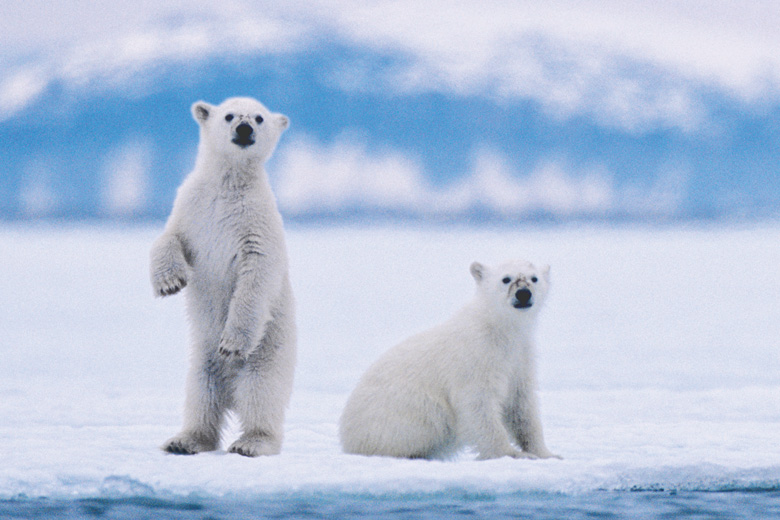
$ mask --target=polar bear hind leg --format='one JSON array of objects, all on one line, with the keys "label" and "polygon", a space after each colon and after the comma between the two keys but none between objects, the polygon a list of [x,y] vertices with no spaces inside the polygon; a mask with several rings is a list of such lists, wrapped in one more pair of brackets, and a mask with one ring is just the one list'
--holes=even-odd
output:
[{"label": "polar bear hind leg", "polygon": [[216,363],[205,363],[204,366],[193,365],[188,376],[184,426],[181,432],[163,444],[162,450],[176,454],[194,454],[206,451],[213,451],[218,448],[220,441],[220,433],[224,422],[225,412],[231,407],[231,389],[227,379]]},{"label": "polar bear hind leg", "polygon": [[425,401],[413,401],[410,396],[396,395],[392,399],[378,392],[361,392],[362,388],[350,400],[342,416],[340,430],[342,446],[346,453],[418,459],[448,459],[456,452],[456,437],[454,429],[454,419],[448,411]]},{"label": "polar bear hind leg", "polygon": [[234,395],[233,409],[241,423],[243,434],[228,448],[229,452],[249,456],[272,455],[280,453],[284,434],[283,429],[285,414],[292,390],[295,361],[295,329],[291,325],[292,305],[287,309],[280,310],[268,325],[260,346],[252,353],[238,373]]}]

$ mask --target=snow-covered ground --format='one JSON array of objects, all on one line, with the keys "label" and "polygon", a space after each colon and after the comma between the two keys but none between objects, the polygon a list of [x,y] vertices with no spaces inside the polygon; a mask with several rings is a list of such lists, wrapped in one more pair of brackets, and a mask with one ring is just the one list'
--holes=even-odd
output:
[{"label": "snow-covered ground", "polygon": [[[450,490],[494,493],[536,491],[575,493],[614,489],[743,490],[780,488],[780,223],[743,226],[689,227],[507,227],[495,229],[402,227],[293,227],[288,234],[293,280],[299,307],[299,361],[282,456],[253,460],[221,451],[189,457],[166,455],[157,447],[180,427],[188,353],[184,298],[153,299],[147,273],[149,245],[162,226],[136,228],[3,226],[0,235],[0,497],[71,497],[152,494],[228,496],[304,491],[382,494]],[[473,283],[467,269],[471,261],[497,262],[515,256],[551,264],[554,286],[539,331],[538,363],[543,419],[548,446],[565,460],[502,460],[475,462],[468,453],[450,463],[347,456],[339,451],[336,423],[345,399],[363,370],[383,351],[407,335],[445,319],[472,296]]]}]

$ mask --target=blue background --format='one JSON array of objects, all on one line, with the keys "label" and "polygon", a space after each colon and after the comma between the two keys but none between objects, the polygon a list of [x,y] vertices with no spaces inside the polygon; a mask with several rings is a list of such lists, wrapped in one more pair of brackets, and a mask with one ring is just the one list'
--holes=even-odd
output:
[{"label": "blue background", "polygon": [[[586,109],[559,114],[531,95],[499,95],[489,79],[468,88],[398,89],[392,83],[393,72],[413,65],[409,52],[360,45],[323,30],[319,36],[286,52],[256,51],[196,58],[151,60],[120,72],[121,79],[95,74],[80,83],[52,74],[41,93],[20,108],[8,111],[0,121],[0,219],[161,219],[167,215],[177,187],[194,162],[198,133],[188,108],[199,98],[216,104],[233,95],[252,95],[293,121],[278,150],[299,138],[326,146],[337,146],[341,135],[358,141],[368,154],[397,152],[415,161],[432,190],[451,188],[468,177],[477,151],[488,149],[505,158],[515,179],[529,178],[540,164],[551,161],[563,166],[572,180],[601,168],[616,195],[604,208],[559,211],[549,206],[501,213],[486,200],[457,211],[442,207],[437,216],[454,221],[533,220],[668,220],[757,218],[776,217],[780,211],[780,106],[773,89],[750,101],[714,83],[696,82],[654,64],[626,58],[617,71],[663,100],[666,90],[683,89],[704,117],[688,126],[660,116],[625,125],[601,116],[598,98]],[[142,200],[132,208],[113,212],[105,208],[106,159],[126,142],[145,142],[146,183]],[[376,218],[423,219],[421,211],[352,201],[332,207],[305,206],[294,210],[282,204],[282,212],[291,220]],[[23,196],[32,171],[44,171],[43,181],[51,202],[31,209]],[[5,71],[8,76],[26,65],[56,61],[56,51],[21,57]],[[674,202],[666,205],[652,201],[637,205],[637,195],[660,189]],[[356,88],[345,88],[340,81],[358,66],[362,83]],[[568,73],[567,63],[557,64],[550,58],[562,77]]]}]

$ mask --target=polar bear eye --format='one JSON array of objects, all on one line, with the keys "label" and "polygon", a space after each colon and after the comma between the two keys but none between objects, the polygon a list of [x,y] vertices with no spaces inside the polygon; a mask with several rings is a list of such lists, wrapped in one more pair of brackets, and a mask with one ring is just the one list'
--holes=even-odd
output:
[{"label": "polar bear eye", "polygon": [[225,120],[228,122],[230,122],[234,119],[234,115],[232,114],[228,114],[225,116]]},{"label": "polar bear eye", "polygon": [[259,115],[255,117],[255,120],[257,124],[261,124],[264,120],[262,116]]},{"label": "polar bear eye", "polygon": [[538,278],[536,276],[532,276],[531,279],[532,283],[534,283],[538,282]]},{"label": "polar bear eye", "polygon": [[505,284],[509,284],[511,282],[511,278],[508,276],[507,276],[503,278],[502,281]]}]

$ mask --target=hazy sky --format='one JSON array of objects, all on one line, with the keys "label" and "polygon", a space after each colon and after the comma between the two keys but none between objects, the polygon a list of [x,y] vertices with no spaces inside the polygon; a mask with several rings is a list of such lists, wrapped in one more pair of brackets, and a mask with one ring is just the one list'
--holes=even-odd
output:
[{"label": "hazy sky", "polygon": [[[780,66],[780,4],[774,0],[735,2],[731,0],[655,0],[622,1],[604,0],[529,2],[506,1],[468,2],[403,0],[370,2],[352,0],[330,1],[295,1],[263,4],[237,1],[215,3],[199,0],[176,0],[162,3],[152,0],[119,1],[96,0],[6,0],[0,8],[0,50],[9,59],[47,53],[56,55],[108,45],[142,35],[172,38],[186,30],[205,32],[210,42],[203,42],[202,52],[218,52],[224,41],[233,38],[233,46],[250,48],[273,41],[281,47],[295,34],[320,31],[325,27],[358,44],[409,52],[455,75],[475,73],[501,48],[520,38],[534,36],[550,39],[563,50],[597,48],[677,69],[682,74],[696,76],[748,91],[771,79],[776,80]],[[261,27],[265,35],[251,33],[251,26]]]},{"label": "hazy sky", "polygon": [[[546,1],[360,0],[293,0],[263,4],[233,0],[216,4],[203,0],[136,0],[129,2],[97,0],[5,0],[0,7],[0,121],[9,120],[50,95],[86,99],[127,88],[144,89],[144,82],[131,82],[135,75],[156,81],[178,69],[159,65],[196,62],[202,58],[222,58],[240,68],[243,56],[275,53],[290,56],[290,65],[311,67],[308,57],[331,59],[327,43],[336,43],[333,49],[348,49],[332,68],[318,72],[317,79],[346,94],[371,89],[391,98],[397,93],[444,93],[452,103],[488,99],[494,107],[519,106],[529,100],[551,120],[562,121],[580,117],[606,132],[642,137],[658,130],[699,136],[718,132],[722,108],[744,114],[770,114],[780,103],[780,2],[717,0],[550,0]],[[295,155],[279,155],[280,170],[290,182],[280,185],[281,198],[296,204],[337,200],[336,192],[349,199],[375,192],[397,204],[431,205],[409,196],[425,192],[421,184],[428,174],[410,151],[392,150],[378,154],[345,138],[329,144],[305,141],[290,143]],[[469,166],[471,185],[437,196],[437,206],[466,207],[477,196],[499,208],[518,208],[529,202],[504,195],[530,193],[553,208],[607,207],[622,196],[609,181],[611,170],[596,160],[593,172],[570,174],[561,149],[572,145],[561,142],[543,154],[522,186],[509,183],[516,177],[505,155],[476,148]],[[106,170],[124,175],[106,184],[110,203],[120,208],[137,205],[145,189],[147,143],[130,141],[108,157]],[[674,163],[648,166],[651,175],[663,168],[660,193],[672,193],[671,207],[679,203],[690,167]],[[373,189],[365,184],[351,184],[368,163],[373,171],[387,172]],[[28,197],[44,208],[51,203],[43,183],[31,182]],[[325,165],[332,174],[310,179],[299,176],[312,170],[310,163]],[[46,171],[40,158],[25,167],[30,171]],[[767,175],[760,159],[746,166]],[[706,162],[697,175],[710,176],[711,164]],[[767,150],[763,139],[752,144]],[[730,163],[731,152],[718,159]],[[144,90],[129,93],[143,98]]]},{"label": "hazy sky", "polygon": [[[535,99],[551,111],[565,114],[588,111],[587,106],[596,107],[613,123],[628,129],[647,121],[659,121],[686,129],[695,127],[701,119],[693,91],[714,88],[744,102],[777,102],[780,93],[780,2],[716,0],[640,0],[629,2],[613,0],[551,0],[547,2],[416,0],[366,2],[355,0],[328,1],[312,0],[262,4],[237,0],[215,4],[200,0],[180,0],[162,3],[152,0],[125,2],[81,0],[5,0],[0,10],[0,118],[9,116],[35,100],[55,80],[75,88],[100,78],[122,76],[154,63],[257,52],[293,52],[320,38],[406,58],[404,68],[393,70],[388,85],[399,91],[435,90],[452,93]],[[359,70],[345,71],[339,81],[348,89],[365,80]]]}]

